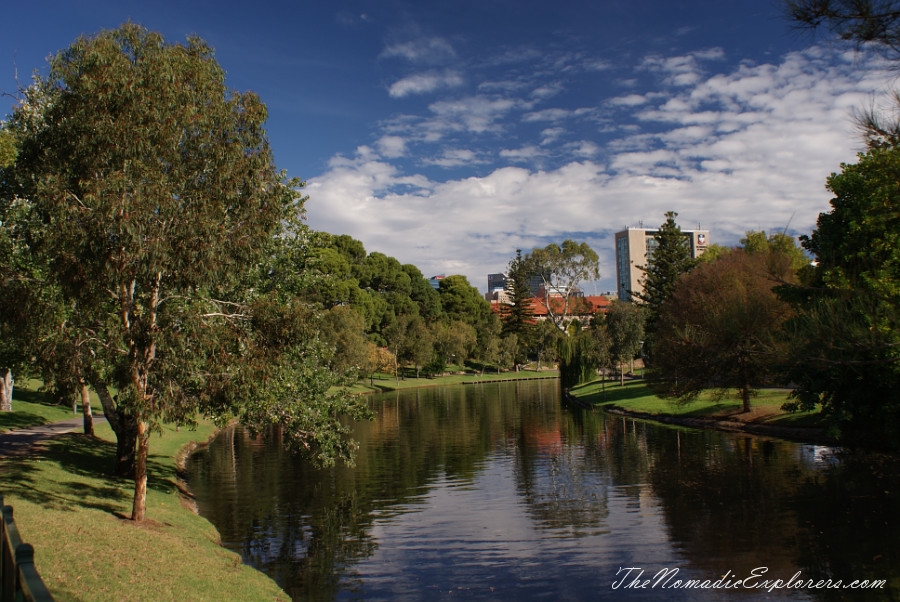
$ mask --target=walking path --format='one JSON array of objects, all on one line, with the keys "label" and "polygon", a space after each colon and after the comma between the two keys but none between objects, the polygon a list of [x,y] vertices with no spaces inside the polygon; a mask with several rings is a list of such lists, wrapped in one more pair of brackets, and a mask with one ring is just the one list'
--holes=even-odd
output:
[{"label": "walking path", "polygon": [[[19,457],[31,454],[38,450],[47,440],[64,433],[83,430],[83,416],[73,418],[37,426],[13,430],[0,434],[0,459],[10,457]],[[92,416],[95,425],[107,419],[101,414]]]}]

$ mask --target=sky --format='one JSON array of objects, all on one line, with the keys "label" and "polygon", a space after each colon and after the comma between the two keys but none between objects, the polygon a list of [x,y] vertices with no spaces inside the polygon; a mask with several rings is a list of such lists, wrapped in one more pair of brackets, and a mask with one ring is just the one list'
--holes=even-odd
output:
[{"label": "sky", "polygon": [[369,252],[381,252],[417,266],[425,276],[461,274],[485,292],[489,273],[504,272],[515,253],[570,239],[588,243],[600,256],[601,279],[584,287],[589,295],[615,290],[614,233],[627,227],[658,227],[673,210],[681,227],[709,229],[711,242],[734,247],[747,230],[808,234],[830,203],[825,179],[864,148],[852,118],[854,110],[881,103],[897,77],[880,59],[833,42],[826,34],[799,32],[783,18],[778,0],[381,0],[258,2],[168,0],[55,2],[33,0],[4,6],[0,29],[0,115],[9,114],[17,87],[29,84],[32,72],[46,73],[46,58],[78,38],[131,21],[163,34],[171,44],[196,34],[214,47],[230,89],[257,92],[269,108],[267,129],[278,167],[306,181],[308,223],[315,229],[358,238]]}]

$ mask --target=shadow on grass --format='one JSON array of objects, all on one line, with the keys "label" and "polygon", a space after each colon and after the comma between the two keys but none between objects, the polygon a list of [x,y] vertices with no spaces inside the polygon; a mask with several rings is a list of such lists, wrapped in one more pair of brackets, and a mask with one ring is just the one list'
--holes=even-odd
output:
[{"label": "shadow on grass", "polygon": [[[113,465],[115,445],[109,442],[79,434],[65,434],[47,442],[45,451],[39,452],[40,464],[33,457],[13,463],[22,474],[11,476],[10,480],[4,479],[4,490],[48,510],[73,511],[79,508],[90,508],[112,513],[121,511],[122,501],[128,497],[123,488],[128,481],[108,474]],[[76,476],[82,479],[63,479],[53,465],[57,465],[65,476]]]},{"label": "shadow on grass", "polygon": [[26,412],[17,411],[15,412],[4,412],[0,413],[0,430],[11,430],[46,424],[47,420],[43,417],[37,414]]},{"label": "shadow on grass", "polygon": [[54,399],[52,395],[46,392],[28,388],[21,387],[14,390],[14,400],[49,406],[55,406],[60,405],[58,400]]},{"label": "shadow on grass", "polygon": [[[600,406],[617,402],[636,399],[652,395],[651,391],[643,381],[634,381],[628,382],[623,386],[616,382],[610,381],[605,384],[605,388],[601,387],[596,381],[585,385],[572,388],[571,392],[578,395],[581,400],[591,405]],[[579,395],[578,390],[589,386],[593,388],[596,387],[596,391],[586,395]]]}]

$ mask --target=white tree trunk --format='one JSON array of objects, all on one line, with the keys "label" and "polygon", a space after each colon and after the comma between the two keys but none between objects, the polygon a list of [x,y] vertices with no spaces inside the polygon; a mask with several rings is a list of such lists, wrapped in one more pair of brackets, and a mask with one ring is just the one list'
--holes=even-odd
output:
[{"label": "white tree trunk", "polygon": [[7,369],[0,370],[0,411],[12,411],[12,405],[13,387],[14,383],[11,370]]}]

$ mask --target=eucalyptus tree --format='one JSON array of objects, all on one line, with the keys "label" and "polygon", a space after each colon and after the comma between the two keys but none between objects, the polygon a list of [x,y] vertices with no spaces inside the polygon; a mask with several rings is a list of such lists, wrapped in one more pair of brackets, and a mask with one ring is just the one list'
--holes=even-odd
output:
[{"label": "eucalyptus tree", "polygon": [[633,304],[617,300],[611,303],[604,324],[607,333],[610,357],[620,368],[620,384],[624,385],[624,364],[632,360],[640,352],[644,342],[644,318],[642,309]]},{"label": "eucalyptus tree", "polygon": [[[228,90],[223,72],[206,42],[192,37],[184,44],[167,44],[161,36],[132,23],[79,40],[51,58],[47,75],[37,77],[9,119],[21,145],[12,173],[11,193],[28,203],[40,226],[23,234],[46,274],[47,286],[56,286],[71,308],[66,323],[79,333],[83,351],[95,358],[89,377],[119,439],[136,438],[134,521],[143,520],[146,510],[147,462],[151,431],[165,421],[189,423],[198,410],[230,411],[256,423],[291,424],[302,415],[307,393],[321,391],[326,381],[306,340],[308,311],[297,301],[288,301],[279,288],[246,289],[244,285],[267,264],[287,261],[304,250],[295,241],[303,238],[301,184],[276,169],[265,130],[266,107],[255,94]],[[298,421],[290,439],[312,453],[343,453],[348,450],[329,436],[334,422]],[[275,388],[262,390],[262,381]]]},{"label": "eucalyptus tree", "polygon": [[543,248],[535,248],[526,258],[531,273],[539,277],[544,289],[544,296],[538,299],[546,308],[550,321],[563,333],[570,315],[571,301],[576,295],[580,282],[599,279],[599,258],[596,252],[585,242],[580,243],[567,239],[561,245],[553,243]]}]

